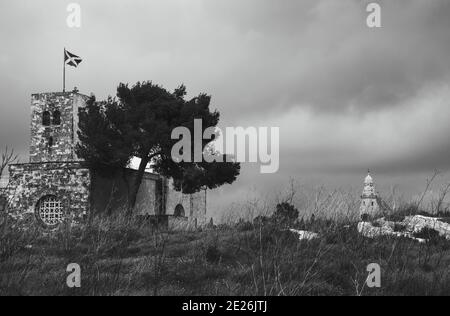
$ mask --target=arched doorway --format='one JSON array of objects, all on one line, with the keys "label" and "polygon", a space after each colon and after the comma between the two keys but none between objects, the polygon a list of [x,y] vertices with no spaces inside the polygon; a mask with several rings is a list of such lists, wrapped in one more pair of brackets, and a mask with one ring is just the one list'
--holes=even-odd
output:
[{"label": "arched doorway", "polygon": [[174,215],[176,217],[185,217],[185,212],[184,208],[182,204],[178,204],[178,206],[177,204],[175,208]]}]

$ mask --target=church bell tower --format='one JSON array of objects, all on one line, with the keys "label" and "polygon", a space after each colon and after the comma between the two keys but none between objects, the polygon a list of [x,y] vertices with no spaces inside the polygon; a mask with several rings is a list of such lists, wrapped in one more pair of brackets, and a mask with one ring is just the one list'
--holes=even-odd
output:
[{"label": "church bell tower", "polygon": [[368,174],[364,181],[364,187],[363,192],[361,196],[361,200],[360,213],[361,218],[367,217],[372,218],[376,216],[380,213],[379,197],[375,189],[374,181],[369,170]]},{"label": "church bell tower", "polygon": [[74,91],[62,93],[42,93],[32,95],[31,108],[31,128],[30,159],[30,163],[57,162],[78,161],[75,151],[75,145],[77,144],[78,108],[85,107],[88,97],[80,94],[75,89]]}]

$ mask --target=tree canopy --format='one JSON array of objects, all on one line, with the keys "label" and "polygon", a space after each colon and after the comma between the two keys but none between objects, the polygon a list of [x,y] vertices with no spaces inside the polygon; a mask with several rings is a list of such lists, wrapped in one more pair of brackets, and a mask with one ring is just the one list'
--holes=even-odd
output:
[{"label": "tree canopy", "polygon": [[[220,116],[219,112],[210,110],[211,97],[205,94],[201,94],[191,99],[186,100],[186,87],[183,85],[171,92],[160,86],[148,81],[129,86],[121,83],[117,89],[117,96],[98,103],[93,96],[88,102],[85,108],[80,109],[78,134],[80,142],[77,146],[77,154],[89,164],[90,168],[106,175],[110,174],[113,170],[126,167],[134,156],[141,159],[137,177],[131,191],[130,202],[130,208],[134,207],[138,191],[147,166],[151,161],[153,170],[162,175],[174,179],[174,188],[187,194],[194,193],[206,188],[213,189],[227,183],[232,184],[240,173],[240,164],[229,160],[223,157],[222,162],[208,162],[204,161],[196,162],[178,162],[173,160],[171,155],[172,147],[180,140],[171,138],[172,132],[176,127],[186,127],[191,132],[192,142],[191,155],[194,156],[194,119],[202,119],[202,136],[205,129],[217,126]],[[223,155],[215,151],[212,143],[213,139],[202,139],[202,149],[214,155]]]}]

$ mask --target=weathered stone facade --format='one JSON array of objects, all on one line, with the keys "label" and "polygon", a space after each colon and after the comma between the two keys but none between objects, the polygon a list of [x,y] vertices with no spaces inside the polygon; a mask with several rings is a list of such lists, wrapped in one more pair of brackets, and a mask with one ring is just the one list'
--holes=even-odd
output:
[{"label": "weathered stone facade", "polygon": [[[78,110],[86,105],[88,97],[75,92],[33,94],[31,102],[31,126],[30,163],[11,165],[9,169],[10,175],[10,182],[8,186],[8,212],[14,217],[20,219],[29,219],[45,227],[54,227],[64,220],[80,222],[92,212],[103,212],[110,213],[127,207],[130,186],[137,172],[129,169],[120,170],[115,174],[105,178],[91,172],[82,160],[77,157],[75,149],[78,139],[77,133],[78,125]],[[142,182],[134,211],[136,215],[165,217],[168,224],[181,222],[186,228],[206,224],[206,192],[189,195],[174,191],[169,180],[157,174],[146,173]]]},{"label": "weathered stone facade", "polygon": [[52,162],[59,161],[78,161],[75,150],[75,147],[78,141],[77,129],[78,125],[78,109],[85,106],[88,97],[77,93],[72,92],[70,93],[45,93],[32,95],[31,106],[31,130],[30,163]]},{"label": "weathered stone facade", "polygon": [[17,218],[34,218],[38,224],[45,226],[53,226],[56,222],[67,219],[79,222],[89,213],[91,176],[90,172],[80,159],[76,158],[75,147],[77,142],[78,108],[84,107],[88,97],[74,92],[66,93],[47,93],[33,94],[31,101],[31,126],[30,163],[11,165],[9,169],[10,181],[8,188],[9,201],[8,210],[11,215]]},{"label": "weathered stone facade", "polygon": [[[160,217],[160,222],[164,222],[170,227],[174,229],[189,229],[207,224],[206,213],[206,192],[201,192],[194,194],[188,195],[175,191],[172,187],[172,182],[160,175],[152,173],[145,173],[139,190],[135,207],[134,214],[141,216]],[[106,178],[96,174],[92,174],[92,189],[91,193],[93,197],[92,209],[97,213],[113,213],[125,209],[128,204],[128,193],[131,188],[130,186],[136,175],[136,171],[128,169],[120,170]]]},{"label": "weathered stone facade", "polygon": [[[171,188],[172,184],[168,180],[165,185],[168,190],[165,196],[164,208],[166,211],[165,215],[168,215],[168,224],[170,228],[179,230],[188,229],[200,226],[203,226],[207,224],[206,214],[207,210],[206,207],[207,203],[206,199],[207,195],[206,191],[189,195],[183,194],[172,189]],[[181,216],[176,212],[182,212]]]},{"label": "weathered stone facade", "polygon": [[9,209],[13,216],[23,219],[35,217],[39,224],[45,224],[39,216],[37,208],[38,203],[43,197],[50,196],[56,197],[61,203],[63,218],[79,222],[85,218],[89,209],[90,172],[82,163],[76,162],[50,162],[46,163],[35,163],[15,165],[10,166]]},{"label": "weathered stone facade", "polygon": [[369,172],[369,173],[365,179],[363,192],[361,198],[360,214],[361,218],[366,217],[373,218],[379,216],[381,211],[380,204],[380,200],[378,194],[375,189],[374,181]]}]

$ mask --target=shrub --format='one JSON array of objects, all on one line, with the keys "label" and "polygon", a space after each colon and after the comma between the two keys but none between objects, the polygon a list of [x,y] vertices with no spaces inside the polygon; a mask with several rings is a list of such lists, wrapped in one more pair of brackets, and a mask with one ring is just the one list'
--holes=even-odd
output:
[{"label": "shrub", "polygon": [[15,220],[5,213],[0,213],[0,262],[4,262],[24,250],[28,246],[37,238],[38,234],[37,229],[22,229]]},{"label": "shrub", "polygon": [[283,226],[289,226],[293,225],[298,218],[299,217],[299,213],[297,209],[291,204],[286,202],[282,202],[284,203],[280,203],[276,206],[276,210],[272,217],[272,218],[276,224]]},{"label": "shrub", "polygon": [[205,258],[208,263],[216,264],[220,262],[222,257],[222,255],[220,251],[217,246],[218,245],[208,245],[205,252]]},{"label": "shrub", "polygon": [[236,227],[238,231],[250,231],[254,229],[254,225],[250,222],[241,220],[241,222],[240,220],[236,226]]},{"label": "shrub", "polygon": [[446,239],[445,238],[440,236],[439,232],[433,229],[426,227],[419,231],[421,232],[414,233],[414,237],[428,240],[428,242],[433,244],[437,244],[441,241],[443,241]]},{"label": "shrub", "polygon": [[217,264],[223,261],[223,256],[224,256],[223,252],[219,249],[219,234],[215,233],[211,234],[213,235],[205,235],[206,239],[203,243],[203,246],[201,250],[204,260],[208,263],[213,264]]},{"label": "shrub", "polygon": [[263,226],[269,223],[270,222],[270,218],[265,216],[257,216],[253,221],[253,225],[256,226]]}]

